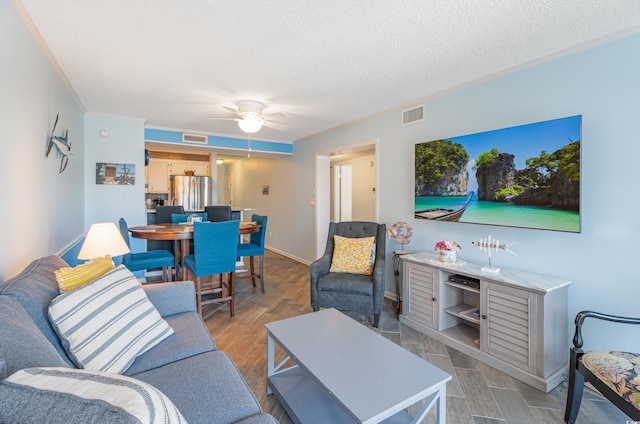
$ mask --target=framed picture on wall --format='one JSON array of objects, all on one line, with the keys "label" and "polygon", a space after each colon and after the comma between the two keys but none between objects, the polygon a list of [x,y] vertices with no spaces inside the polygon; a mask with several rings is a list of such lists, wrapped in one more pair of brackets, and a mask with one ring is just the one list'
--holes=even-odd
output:
[{"label": "framed picture on wall", "polygon": [[563,118],[485,132],[424,142],[415,145],[414,213],[416,219],[422,219],[573,232],[581,232],[580,209],[580,191],[581,115]]},{"label": "framed picture on wall", "polygon": [[128,164],[106,163],[98,162],[96,165],[96,184],[103,185],[135,185],[135,164]]}]

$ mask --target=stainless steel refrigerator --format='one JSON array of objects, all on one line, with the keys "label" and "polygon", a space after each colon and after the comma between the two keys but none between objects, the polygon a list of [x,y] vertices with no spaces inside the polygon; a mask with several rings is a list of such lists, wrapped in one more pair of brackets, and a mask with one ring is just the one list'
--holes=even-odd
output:
[{"label": "stainless steel refrigerator", "polygon": [[206,205],[216,205],[216,199],[214,198],[217,193],[215,183],[211,177],[205,176],[188,176],[170,175],[170,194],[169,205],[182,205],[185,211],[203,211]]}]

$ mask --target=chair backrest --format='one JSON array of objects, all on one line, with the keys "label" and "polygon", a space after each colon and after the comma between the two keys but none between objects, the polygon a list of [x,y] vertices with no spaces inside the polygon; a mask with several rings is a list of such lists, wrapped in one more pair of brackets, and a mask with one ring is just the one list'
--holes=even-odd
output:
[{"label": "chair backrest", "polygon": [[[119,229],[122,236],[128,247],[130,248],[130,241],[129,236],[128,225],[125,219],[124,218],[120,218],[119,223]],[[127,253],[122,256],[123,262],[126,266],[129,262],[131,257],[131,252]]]},{"label": "chair backrest", "polygon": [[226,221],[224,222],[198,222],[194,223],[194,255],[195,263],[198,275],[208,275],[217,274],[234,271],[236,267],[236,263],[239,227],[239,221]]},{"label": "chair backrest", "polygon": [[231,206],[225,206],[219,205],[221,206],[205,206],[205,212],[207,215],[207,220],[211,222],[216,222],[227,221],[231,220]]},{"label": "chair backrest", "polygon": [[257,223],[262,225],[259,231],[250,235],[250,243],[263,249],[264,249],[267,222],[269,217],[256,214],[253,214],[251,220]]},{"label": "chair backrest", "polygon": [[348,222],[330,223],[325,254],[333,254],[334,244],[334,235],[338,235],[343,237],[356,238],[375,236],[376,262],[380,260],[384,260],[386,245],[386,225],[374,222],[358,221],[346,221]]},{"label": "chair backrest", "polygon": [[172,223],[171,214],[176,213],[180,214],[184,213],[184,208],[180,205],[176,206],[158,206],[156,209],[156,224],[167,223]]},{"label": "chair backrest", "polygon": [[172,214],[171,215],[171,223],[175,224],[183,222],[187,222],[190,216],[195,215],[202,217],[202,221],[206,221],[207,217],[206,213],[174,213]]}]

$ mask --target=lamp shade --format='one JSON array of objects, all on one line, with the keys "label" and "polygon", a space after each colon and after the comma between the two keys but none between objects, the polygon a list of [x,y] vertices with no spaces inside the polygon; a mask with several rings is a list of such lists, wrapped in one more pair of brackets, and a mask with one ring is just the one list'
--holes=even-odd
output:
[{"label": "lamp shade", "polygon": [[97,223],[91,225],[84,242],[78,255],[78,259],[91,259],[108,255],[113,256],[118,256],[130,252],[129,248],[118,229],[114,223]]},{"label": "lamp shade", "polygon": [[260,130],[263,125],[264,121],[260,116],[248,116],[238,121],[238,125],[244,132],[249,133],[254,133]]}]

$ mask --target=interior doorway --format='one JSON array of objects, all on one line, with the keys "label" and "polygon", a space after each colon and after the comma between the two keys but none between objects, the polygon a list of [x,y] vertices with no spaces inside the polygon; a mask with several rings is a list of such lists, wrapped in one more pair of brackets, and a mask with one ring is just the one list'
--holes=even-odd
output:
[{"label": "interior doorway", "polygon": [[[369,141],[322,152],[316,153],[315,200],[315,219],[316,257],[320,257],[324,252],[330,222],[354,220],[371,221],[377,221],[378,213],[378,201],[376,189],[378,185],[377,158],[377,141]],[[350,183],[341,180],[345,173],[350,174],[346,178]],[[350,210],[343,215],[343,209],[348,205]],[[349,188],[341,189],[341,184],[348,184]],[[342,199],[342,195],[349,193],[348,199]],[[335,179],[339,169],[340,180]],[[339,195],[341,200],[336,200]]]},{"label": "interior doorway", "polygon": [[333,168],[331,188],[332,192],[331,198],[332,202],[332,211],[331,222],[352,221],[352,193],[353,187],[352,168],[352,164],[335,164]]}]

